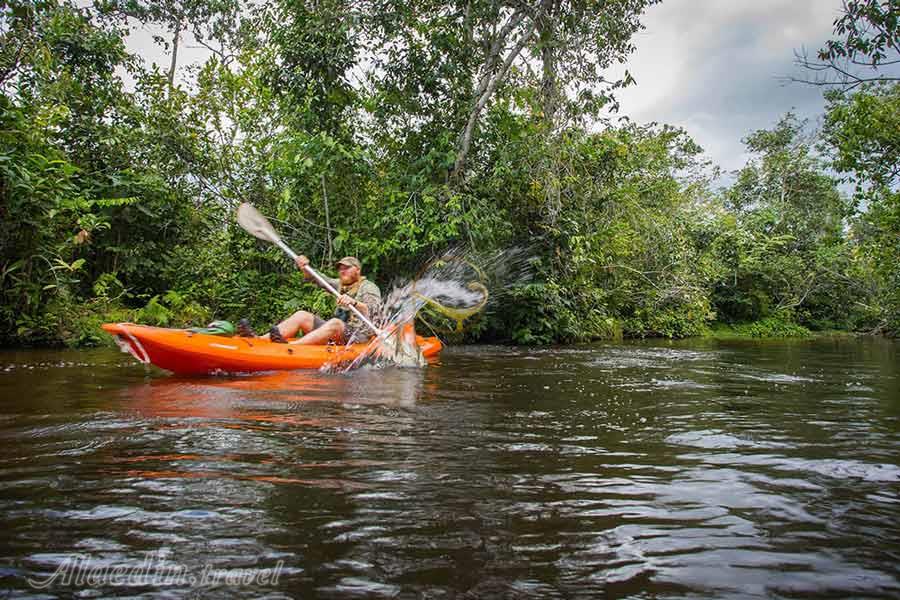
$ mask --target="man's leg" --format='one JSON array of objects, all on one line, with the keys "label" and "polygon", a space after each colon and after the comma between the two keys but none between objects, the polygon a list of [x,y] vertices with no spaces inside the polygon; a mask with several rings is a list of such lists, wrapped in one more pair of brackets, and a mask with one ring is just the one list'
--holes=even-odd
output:
[{"label": "man's leg", "polygon": [[315,344],[326,344],[330,339],[334,339],[340,343],[343,339],[344,329],[345,325],[343,321],[337,318],[333,318],[308,333],[295,343],[304,345]]},{"label": "man's leg", "polygon": [[[276,326],[284,338],[294,337],[301,331],[306,334],[313,330],[315,326],[315,315],[306,311],[297,311],[289,317],[281,322]],[[261,336],[264,339],[270,339],[269,333]]]}]

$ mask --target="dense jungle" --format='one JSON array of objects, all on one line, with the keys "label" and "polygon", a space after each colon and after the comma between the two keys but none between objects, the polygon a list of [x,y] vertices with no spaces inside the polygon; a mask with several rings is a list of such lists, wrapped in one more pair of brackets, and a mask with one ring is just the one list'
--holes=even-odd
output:
[{"label": "dense jungle", "polygon": [[[309,284],[280,252],[247,235],[234,223],[234,208],[250,201],[273,220],[289,243],[327,271],[341,255],[360,256],[366,273],[384,288],[452,247],[485,258],[511,248],[526,249],[529,277],[497,283],[490,304],[459,333],[440,314],[422,315],[450,340],[535,344],[641,337],[737,336],[790,337],[835,332],[896,336],[900,330],[900,84],[882,69],[900,60],[897,0],[846,1],[832,33],[807,63],[812,83],[821,85],[827,107],[819,120],[805,121],[789,109],[767,129],[746,132],[747,163],[735,173],[719,170],[686,131],[663,123],[637,123],[617,109],[616,93],[634,82],[626,67],[645,13],[656,0],[558,1],[239,0],[3,0],[0,7],[0,343],[7,346],[46,345],[90,346],[105,343],[99,323],[120,320],[175,327],[245,317],[263,329],[300,307],[328,313],[334,300]],[[129,50],[128,37],[136,27],[152,27],[171,64],[158,66]],[[178,78],[179,50],[187,34],[208,50],[208,59]]]}]

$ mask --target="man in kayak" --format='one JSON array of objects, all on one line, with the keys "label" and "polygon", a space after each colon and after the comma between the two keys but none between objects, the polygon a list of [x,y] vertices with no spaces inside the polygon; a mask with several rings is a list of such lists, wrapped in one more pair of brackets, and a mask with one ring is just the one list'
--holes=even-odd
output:
[{"label": "man in kayak", "polygon": [[[355,257],[349,256],[343,258],[336,263],[338,278],[325,278],[333,287],[340,292],[333,318],[326,321],[318,316],[306,311],[298,311],[277,325],[272,327],[267,335],[261,336],[277,343],[287,343],[287,338],[294,337],[301,331],[303,335],[295,344],[325,344],[332,340],[340,344],[365,342],[375,334],[348,308],[352,306],[371,319],[380,306],[381,294],[376,284],[363,276],[361,272],[361,262]],[[318,284],[303,268],[309,264],[309,259],[302,255],[296,258],[297,267],[303,272],[305,280]],[[245,319],[238,324],[240,334],[246,336],[254,335]]]}]

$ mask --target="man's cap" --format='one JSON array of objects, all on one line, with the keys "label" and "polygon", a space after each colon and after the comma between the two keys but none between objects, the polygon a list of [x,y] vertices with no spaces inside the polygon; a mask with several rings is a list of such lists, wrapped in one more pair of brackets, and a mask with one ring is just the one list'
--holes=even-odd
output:
[{"label": "man's cap", "polygon": [[347,256],[337,261],[336,266],[343,265],[352,267],[356,267],[361,269],[361,264],[359,260],[355,257],[351,256]]}]

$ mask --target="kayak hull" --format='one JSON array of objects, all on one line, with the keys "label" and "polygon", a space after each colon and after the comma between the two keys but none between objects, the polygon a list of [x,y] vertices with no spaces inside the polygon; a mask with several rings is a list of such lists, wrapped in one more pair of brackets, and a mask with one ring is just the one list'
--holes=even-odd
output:
[{"label": "kayak hull", "polygon": [[[193,332],[183,329],[172,329],[125,323],[109,323],[101,325],[103,329],[114,336],[118,344],[138,360],[182,375],[199,375],[225,373],[241,373],[280,370],[317,369],[327,364],[349,362],[357,357],[368,347],[368,343],[341,346],[281,344],[258,338],[226,337]],[[424,338],[417,336],[417,341],[424,356],[430,358],[436,356],[442,348],[440,340],[435,337]]]}]

